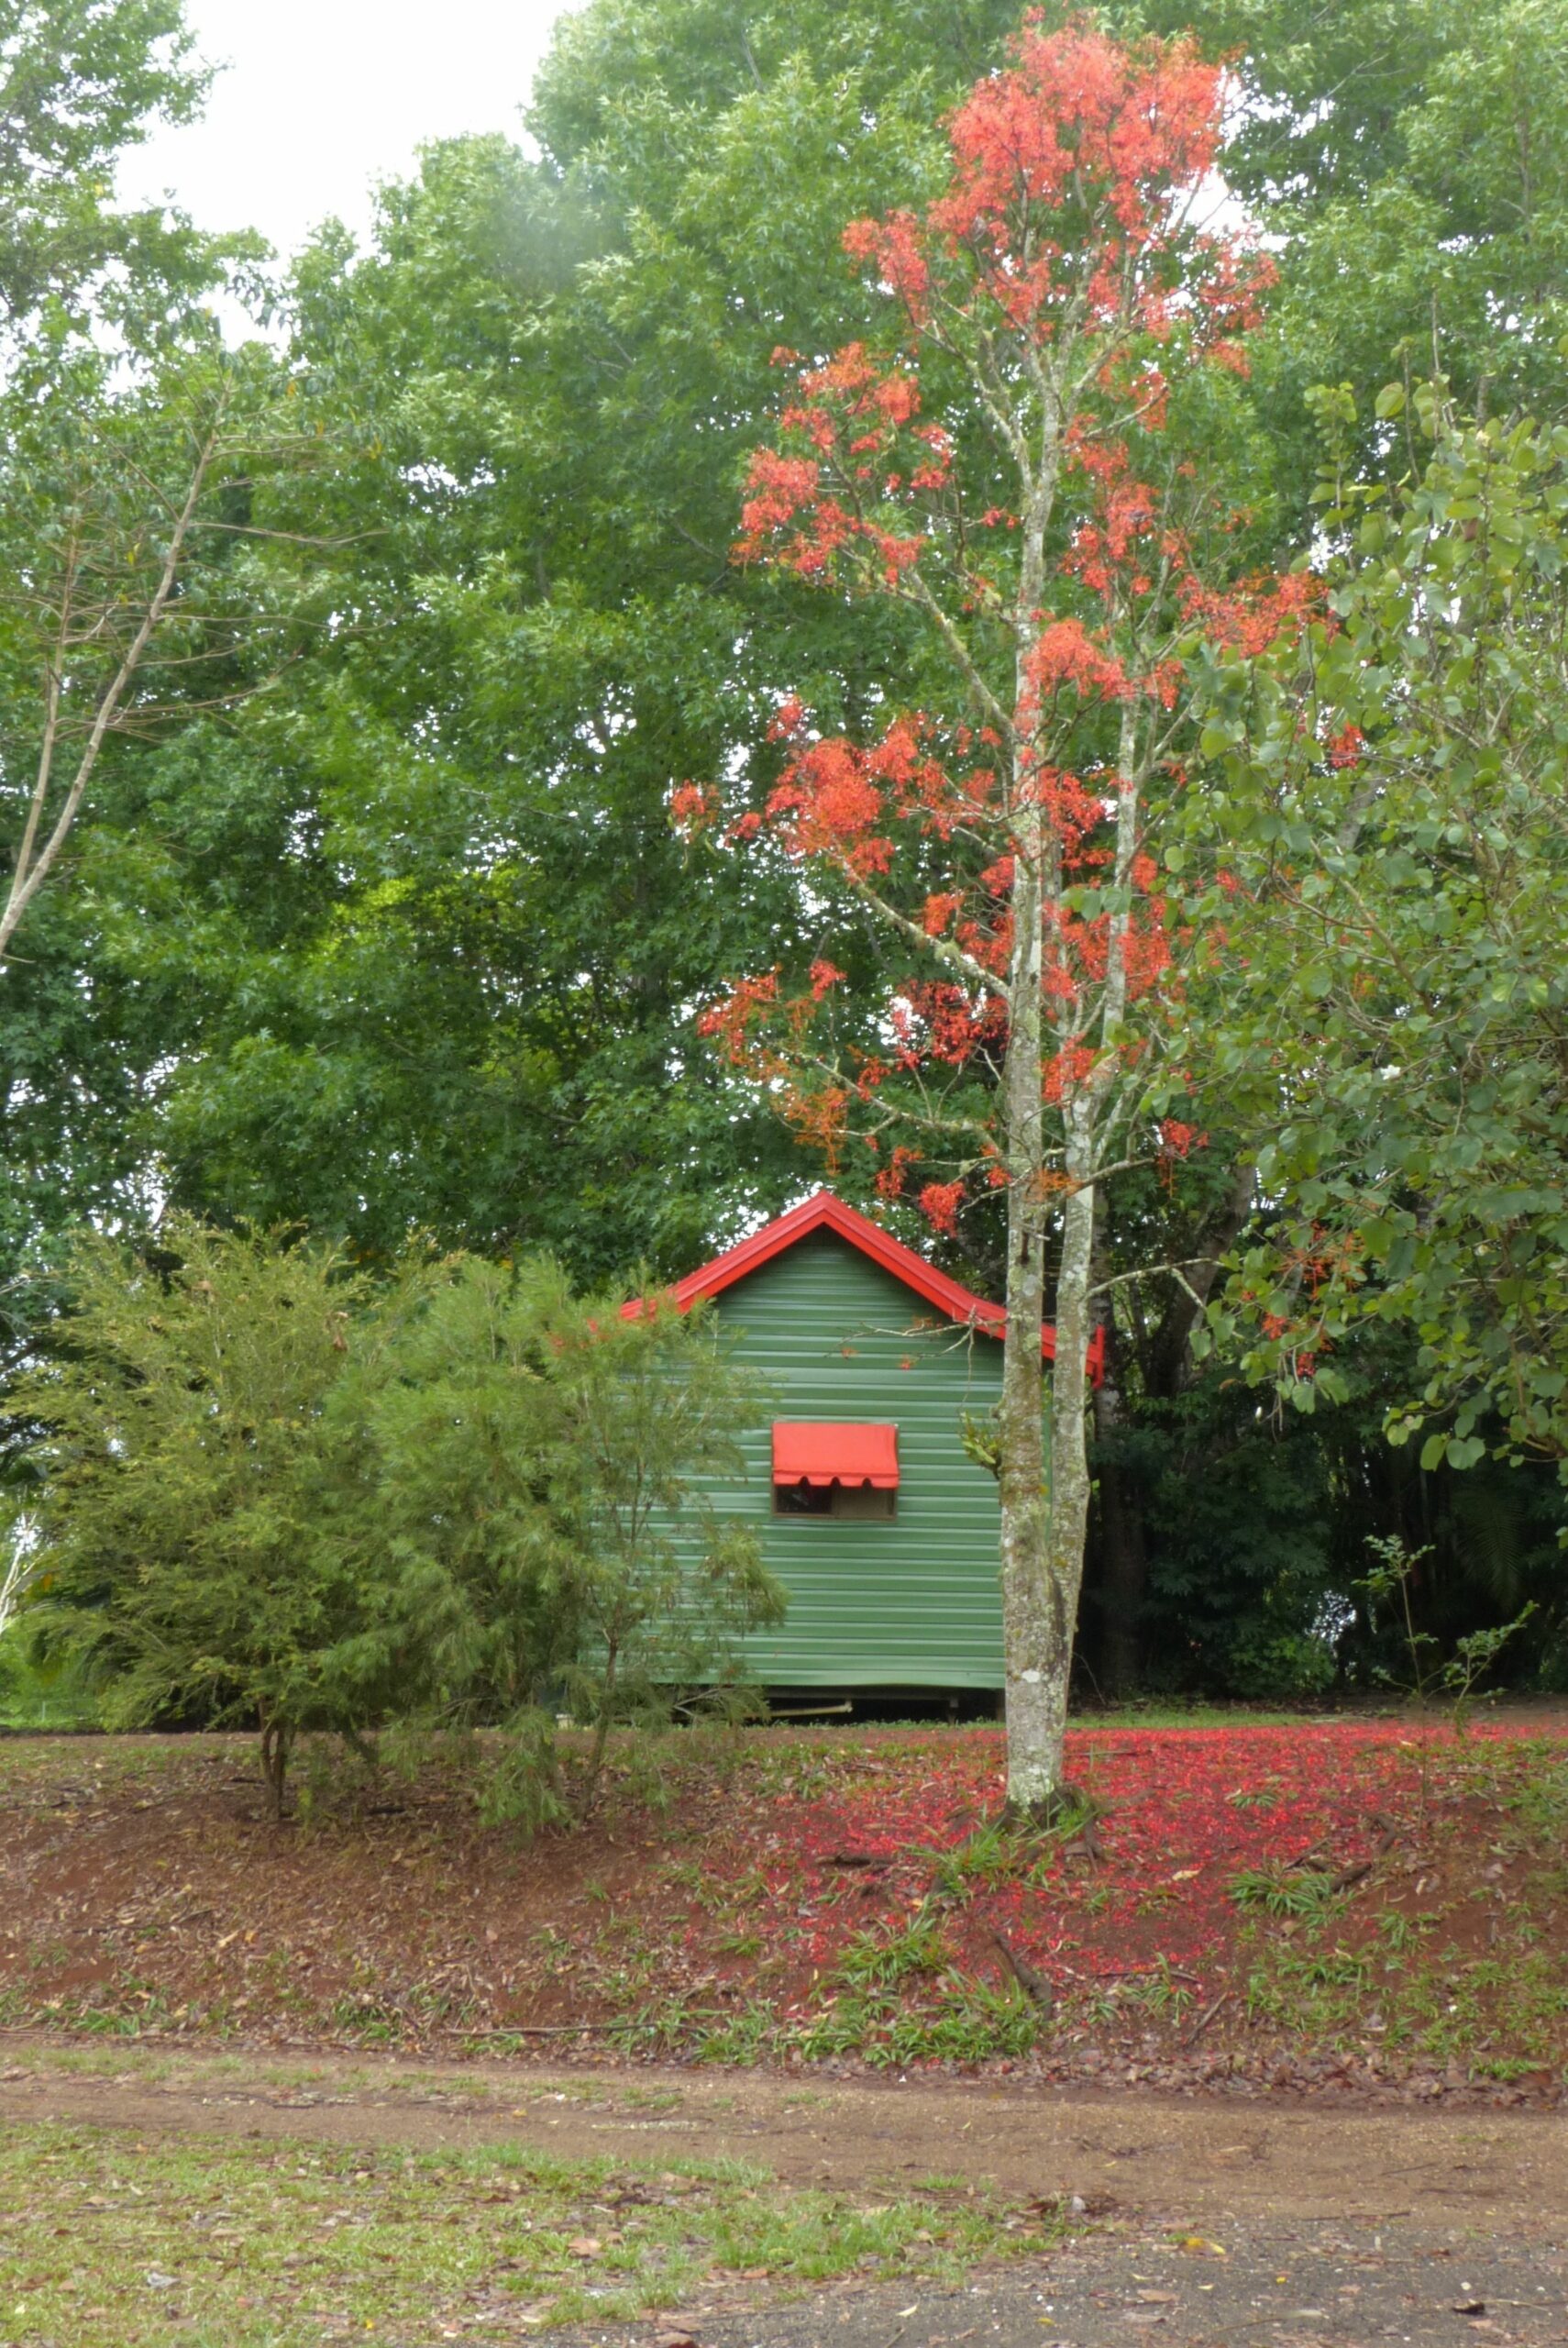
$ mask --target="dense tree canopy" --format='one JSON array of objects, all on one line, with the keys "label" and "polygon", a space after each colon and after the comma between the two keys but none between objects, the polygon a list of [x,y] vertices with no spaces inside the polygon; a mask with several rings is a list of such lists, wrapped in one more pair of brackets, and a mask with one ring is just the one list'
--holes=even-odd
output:
[{"label": "dense tree canopy", "polygon": [[123,211],[112,200],[117,158],[158,118],[178,125],[198,112],[209,76],[192,63],[193,43],[178,0],[6,0],[0,11],[0,343],[16,346],[50,305],[142,327],[209,280],[213,255],[205,240],[159,210]]},{"label": "dense tree canopy", "polygon": [[1287,1374],[1301,1403],[1342,1391],[1331,1350],[1359,1315],[1399,1321],[1418,1333],[1422,1386],[1390,1410],[1396,1438],[1425,1434],[1423,1466],[1473,1466],[1489,1446],[1568,1461],[1564,1321],[1568,1307],[1568,1200],[1564,1197],[1563,985],[1556,947],[1563,879],[1564,514],[1568,430],[1521,424],[1455,430],[1436,396],[1425,394],[1421,426],[1439,441],[1422,471],[1393,497],[1350,483],[1330,518],[1354,526],[1354,543],[1297,657],[1264,673],[1220,675],[1210,736],[1230,746],[1228,789],[1213,792],[1199,815],[1223,859],[1218,880],[1247,948],[1247,1002],[1230,1021],[1231,1039],[1262,1024],[1284,1110],[1262,1159],[1263,1188],[1281,1219],[1259,1234],[1234,1282],[1234,1301],[1256,1306],[1264,1364]]}]

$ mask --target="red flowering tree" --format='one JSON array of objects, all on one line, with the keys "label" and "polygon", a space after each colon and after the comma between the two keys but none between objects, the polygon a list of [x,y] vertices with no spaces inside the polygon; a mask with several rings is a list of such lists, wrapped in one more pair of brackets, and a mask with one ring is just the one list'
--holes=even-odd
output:
[{"label": "red flowering tree", "polygon": [[[1010,1801],[1034,1813],[1055,1802],[1090,1491],[1085,1418],[1097,1191],[1117,1167],[1189,1146],[1170,1017],[1191,941],[1176,933],[1146,835],[1152,793],[1168,791],[1187,715],[1182,643],[1196,631],[1262,642],[1300,590],[1290,581],[1216,592],[1199,568],[1222,523],[1171,414],[1205,370],[1240,371],[1269,263],[1198,217],[1214,205],[1223,78],[1184,42],[1121,47],[1085,20],[1051,33],[1027,20],[1007,69],[978,83],[951,120],[951,183],[926,212],[853,223],[844,244],[885,294],[895,323],[885,349],[856,343],[796,373],[776,445],[753,457],[739,549],[853,598],[892,598],[929,629],[942,704],[896,715],[877,739],[824,738],[792,701],[777,721],[786,763],[765,809],[726,818],[721,792],[690,784],[676,794],[676,821],[742,843],[768,834],[859,926],[882,936],[885,981],[872,1004],[845,1002],[841,972],[825,955],[794,985],[778,970],[743,977],[704,1023],[830,1153],[852,1144],[873,1151],[884,1197],[913,1196],[940,1232],[985,1188],[1006,1190],[1008,1323],[998,1440]],[[1049,1308],[1057,1331],[1048,1479],[1039,1331]]]}]

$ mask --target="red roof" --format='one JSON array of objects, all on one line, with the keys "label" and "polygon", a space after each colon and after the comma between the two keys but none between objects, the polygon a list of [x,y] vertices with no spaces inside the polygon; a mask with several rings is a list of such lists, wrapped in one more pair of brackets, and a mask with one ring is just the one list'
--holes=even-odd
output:
[{"label": "red roof", "polygon": [[801,1483],[822,1488],[836,1482],[845,1487],[894,1490],[899,1482],[896,1425],[890,1423],[838,1422],[818,1423],[777,1421],[772,1427],[773,1481],[776,1485]]},{"label": "red roof", "polygon": [[[848,1243],[953,1322],[1000,1339],[1006,1331],[1006,1308],[978,1296],[944,1274],[865,1215],[824,1189],[675,1283],[670,1293],[682,1309],[700,1298],[717,1295],[812,1233],[825,1228]],[[1089,1345],[1088,1368],[1097,1385],[1103,1373],[1104,1332],[1097,1330]],[[1042,1328],[1042,1349],[1046,1359],[1055,1359],[1055,1331],[1048,1324]]]}]

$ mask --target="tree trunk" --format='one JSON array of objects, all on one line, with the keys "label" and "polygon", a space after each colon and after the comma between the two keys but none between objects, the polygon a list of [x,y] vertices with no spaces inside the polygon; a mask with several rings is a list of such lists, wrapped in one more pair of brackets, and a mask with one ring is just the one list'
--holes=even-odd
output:
[{"label": "tree trunk", "polygon": [[1009,1807],[1031,1813],[1049,1810],[1059,1785],[1066,1694],[1062,1626],[1050,1575],[1051,1496],[1045,1474],[1044,1400],[1041,1342],[1044,1299],[1045,1195],[1041,1063],[1042,997],[1041,823],[1035,807],[1022,820],[1011,895],[1014,929],[1009,994],[1009,1041],[1002,1079],[1009,1180],[1005,1336],[998,1457]]},{"label": "tree trunk", "polygon": [[999,1452],[1008,1806],[1032,1813],[1050,1807],[1059,1786],[1066,1695],[1061,1619],[1054,1599],[1050,1565],[1052,1499],[1045,1476],[1044,1384],[1040,1345],[1043,1311],[1043,1230],[1038,1200],[1016,1179],[1010,1191],[1007,1311]]},{"label": "tree trunk", "polygon": [[283,1817],[286,1778],[293,1734],[293,1727],[273,1717],[264,1717],[261,1722],[260,1748],[261,1767],[271,1813],[274,1822],[281,1822]]},{"label": "tree trunk", "polygon": [[1049,1480],[1044,1475],[1044,1390],[1039,1341],[1043,1311],[1043,1238],[1019,1209],[1009,1221],[1024,1224],[1010,1249],[1000,1448],[1002,1585],[1006,1656],[1006,1708],[1009,1808],[1048,1820],[1061,1804],[1064,1782],[1064,1747],[1073,1649],[1091,1489],[1085,1422],[1094,1191],[1087,1187],[1070,1194],[1064,1212],[1062,1268],[1057,1290]]},{"label": "tree trunk", "polygon": [[607,1641],[604,1673],[579,1815],[584,1822],[591,1815],[596,1800],[612,1725],[617,1674],[618,1648],[616,1641]]}]

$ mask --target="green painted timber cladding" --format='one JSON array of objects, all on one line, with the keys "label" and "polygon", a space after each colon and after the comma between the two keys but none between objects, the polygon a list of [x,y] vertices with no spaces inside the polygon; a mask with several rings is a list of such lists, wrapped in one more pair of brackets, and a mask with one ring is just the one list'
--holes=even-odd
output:
[{"label": "green painted timber cladding", "polygon": [[[989,1412],[999,1397],[1002,1351],[998,1340],[945,1324],[924,1301],[834,1234],[809,1235],[723,1292],[713,1306],[740,1358],[765,1375],[777,1396],[765,1422],[744,1436],[747,1479],[709,1488],[718,1509],[756,1526],[767,1564],[789,1594],[783,1626],[747,1642],[747,1660],[760,1683],[776,1687],[999,1688],[1003,1683],[996,1481],[963,1452],[960,1413]],[[889,1421],[897,1425],[900,1479],[893,1517],[879,1522],[772,1513],[771,1425],[774,1419]]]}]

